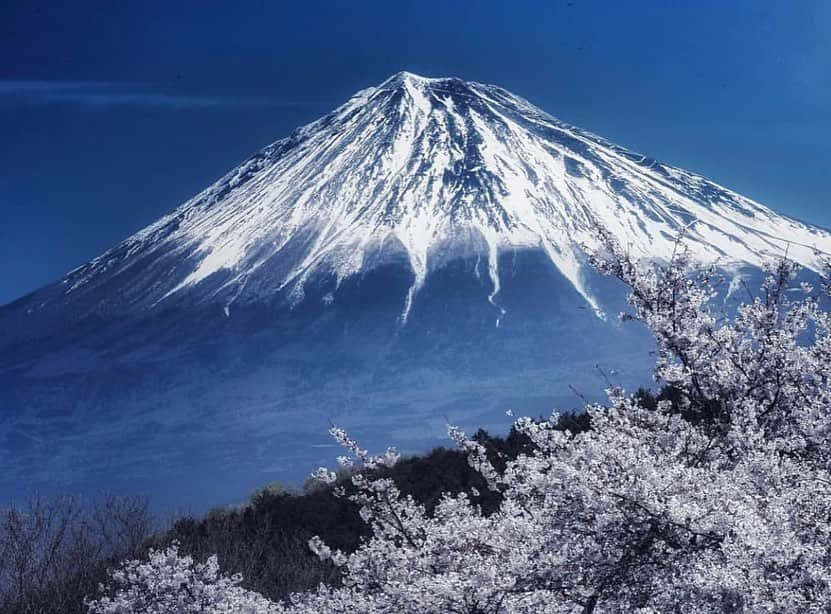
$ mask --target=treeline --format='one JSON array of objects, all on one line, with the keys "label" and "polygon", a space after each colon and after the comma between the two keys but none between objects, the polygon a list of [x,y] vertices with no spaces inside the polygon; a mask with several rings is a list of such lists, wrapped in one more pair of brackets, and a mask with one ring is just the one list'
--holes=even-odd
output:
[{"label": "treeline", "polygon": [[13,504],[0,511],[0,612],[8,614],[79,614],[85,611],[84,599],[95,594],[100,584],[106,580],[108,571],[124,559],[145,555],[156,528],[145,499],[136,497],[105,497],[93,502],[86,502],[70,497],[43,498],[34,497],[22,504]]},{"label": "treeline", "polygon": [[[252,495],[250,504],[234,509],[215,511],[202,518],[185,518],[175,522],[166,535],[165,542],[178,541],[181,551],[202,560],[216,553],[224,571],[243,574],[243,586],[274,600],[282,599],[290,593],[314,588],[321,582],[332,585],[338,585],[340,573],[329,561],[322,561],[308,549],[308,540],[316,534],[332,547],[348,552],[354,551],[368,531],[358,512],[357,506],[345,497],[335,497],[332,491],[335,486],[351,487],[345,472],[336,485],[330,487],[309,482],[301,493],[275,487],[262,489]],[[410,494],[430,510],[437,504],[443,493],[474,489],[479,492],[478,502],[486,510],[495,510],[499,504],[498,495],[489,491],[482,477],[470,467],[464,454],[454,449],[438,448],[425,455],[406,458],[383,472],[397,483],[404,494]],[[481,430],[475,437],[487,446],[494,459],[501,462],[515,457],[527,443],[513,432],[507,437],[493,437]]]},{"label": "treeline", "polygon": [[[94,597],[112,569],[122,560],[144,558],[149,550],[177,541],[181,552],[200,560],[217,553],[223,572],[243,574],[245,587],[276,601],[293,592],[308,590],[322,582],[337,586],[341,572],[309,551],[308,540],[316,534],[333,547],[351,553],[368,533],[355,505],[345,497],[335,497],[333,487],[351,488],[348,474],[342,473],[337,484],[329,486],[308,482],[301,491],[274,485],[257,490],[246,504],[210,512],[203,517],[181,517],[162,530],[154,521],[145,498],[106,497],[89,503],[70,497],[45,498],[37,496],[22,504],[12,504],[0,512],[0,613],[5,614],[80,614],[86,611],[85,600]],[[481,475],[470,467],[464,454],[456,449],[437,448],[425,455],[405,458],[383,473],[394,480],[404,495],[411,495],[431,511],[444,493],[479,492],[474,500],[487,513],[499,508],[500,495],[489,490]],[[528,439],[513,430],[505,437],[492,436],[481,430],[473,437],[485,446],[493,464],[499,468],[530,446]],[[560,427],[577,433],[589,427],[587,414],[565,414],[560,421]]]},{"label": "treeline", "polygon": [[[308,549],[308,540],[317,534],[333,549],[352,552],[369,533],[356,505],[345,496],[335,497],[332,489],[342,486],[349,495],[351,485],[348,474],[342,472],[337,483],[329,486],[308,482],[300,492],[276,486],[263,488],[253,494],[248,504],[234,509],[214,511],[202,518],[183,518],[174,523],[164,536],[163,543],[179,542],[181,552],[200,560],[217,553],[223,571],[243,574],[243,586],[276,601],[294,592],[309,590],[321,583],[338,585],[341,573],[328,561],[322,561]],[[471,468],[464,453],[460,450],[439,447],[426,454],[402,459],[392,467],[375,474],[393,479],[403,495],[410,495],[430,512],[445,493],[479,492],[473,499],[487,513],[495,511],[501,503],[501,495],[489,490],[481,474]],[[526,437],[511,429],[507,437],[493,436],[480,429],[473,438],[484,445],[493,464],[499,469],[532,445]],[[560,418],[558,427],[577,433],[590,427],[586,413],[567,413]]]}]

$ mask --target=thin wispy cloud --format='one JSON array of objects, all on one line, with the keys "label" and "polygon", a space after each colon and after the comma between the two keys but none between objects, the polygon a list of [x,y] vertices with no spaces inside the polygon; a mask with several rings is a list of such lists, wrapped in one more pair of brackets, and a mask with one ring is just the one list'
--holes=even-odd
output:
[{"label": "thin wispy cloud", "polygon": [[169,93],[151,84],[83,81],[0,80],[0,108],[16,108],[43,105],[70,105],[88,109],[103,109],[119,106],[139,106],[174,109],[214,108],[238,106],[296,106],[308,103],[300,100],[250,96],[227,96]]}]

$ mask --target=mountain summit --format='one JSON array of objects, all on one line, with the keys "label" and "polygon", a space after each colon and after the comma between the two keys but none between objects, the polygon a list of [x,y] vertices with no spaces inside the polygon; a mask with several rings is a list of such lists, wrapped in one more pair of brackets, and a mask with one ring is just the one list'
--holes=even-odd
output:
[{"label": "mountain summit", "polygon": [[396,443],[406,450],[423,449],[443,437],[445,416],[461,426],[503,428],[505,409],[533,415],[581,405],[571,390],[602,392],[614,368],[616,383],[632,386],[649,384],[651,343],[643,332],[596,316],[623,307],[623,290],[590,271],[584,250],[597,244],[596,229],[600,224],[639,258],[667,258],[682,230],[693,257],[703,264],[715,263],[734,276],[755,276],[763,260],[785,253],[811,270],[819,267],[819,253],[831,254],[830,233],[788,218],[701,177],[632,152],[558,120],[502,88],[450,78],[430,79],[400,72],[379,85],[360,91],[338,109],[260,151],[178,209],[51,285],[0,308],[0,432],[1,492],[19,493],[32,483],[43,489],[87,483],[94,490],[128,481],[132,492],[142,485],[177,505],[202,505],[205,483],[224,485],[210,496],[233,500],[269,479],[297,480],[328,457],[326,431],[329,421],[347,426],[368,445]]}]

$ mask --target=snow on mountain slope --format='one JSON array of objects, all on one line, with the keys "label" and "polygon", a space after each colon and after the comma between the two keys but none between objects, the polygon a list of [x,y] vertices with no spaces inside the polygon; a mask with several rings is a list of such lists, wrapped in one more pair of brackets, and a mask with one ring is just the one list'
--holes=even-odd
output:
[{"label": "snow on mountain slope", "polygon": [[[584,247],[595,244],[594,224],[601,223],[637,256],[666,258],[682,228],[693,255],[703,263],[759,265],[763,259],[785,253],[810,269],[818,266],[817,252],[831,253],[830,234],[790,219],[699,176],[625,150],[594,135],[565,124],[499,87],[450,79],[430,79],[400,72],[376,87],[362,90],[335,111],[269,146],[178,209],[66,277],[62,282],[67,298],[125,275],[142,291],[129,300],[143,308],[153,308],[189,292],[204,300],[222,301],[228,315],[234,302],[286,290],[298,301],[310,276],[320,270],[334,275],[339,282],[354,273],[381,264],[394,255],[404,255],[414,272],[408,295],[402,298],[402,317],[406,321],[414,298],[431,270],[456,257],[479,256],[487,260],[492,290],[487,300],[497,306],[500,288],[499,253],[523,247],[542,251],[593,308],[601,309],[585,284]],[[143,265],[154,261],[153,279],[135,280]]]}]

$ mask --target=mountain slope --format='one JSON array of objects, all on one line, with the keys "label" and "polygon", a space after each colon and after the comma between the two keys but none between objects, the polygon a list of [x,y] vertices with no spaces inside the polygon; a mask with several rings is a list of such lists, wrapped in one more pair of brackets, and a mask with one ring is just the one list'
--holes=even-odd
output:
[{"label": "mountain slope", "polygon": [[328,461],[324,431],[329,420],[350,425],[369,442],[427,447],[443,432],[444,415],[468,426],[499,425],[505,408],[544,413],[554,404],[580,404],[569,385],[588,395],[603,388],[611,367],[626,385],[648,383],[650,342],[641,333],[596,316],[622,308],[622,291],[587,268],[585,249],[596,244],[595,227],[600,223],[638,257],[668,258],[681,231],[699,263],[716,263],[733,274],[756,275],[762,260],[785,253],[810,269],[819,267],[819,253],[831,254],[830,233],[790,219],[703,178],[631,152],[556,119],[501,88],[453,79],[428,79],[401,72],[376,87],[362,90],[335,111],[259,152],[178,209],[56,283],[0,309],[0,441],[9,492],[33,480],[100,485],[139,480],[194,501],[205,488],[194,478],[192,491],[183,491],[177,471],[203,479],[225,471],[227,496],[238,496],[242,484],[263,482],[254,472],[270,467],[284,479],[297,479],[315,463]]}]

